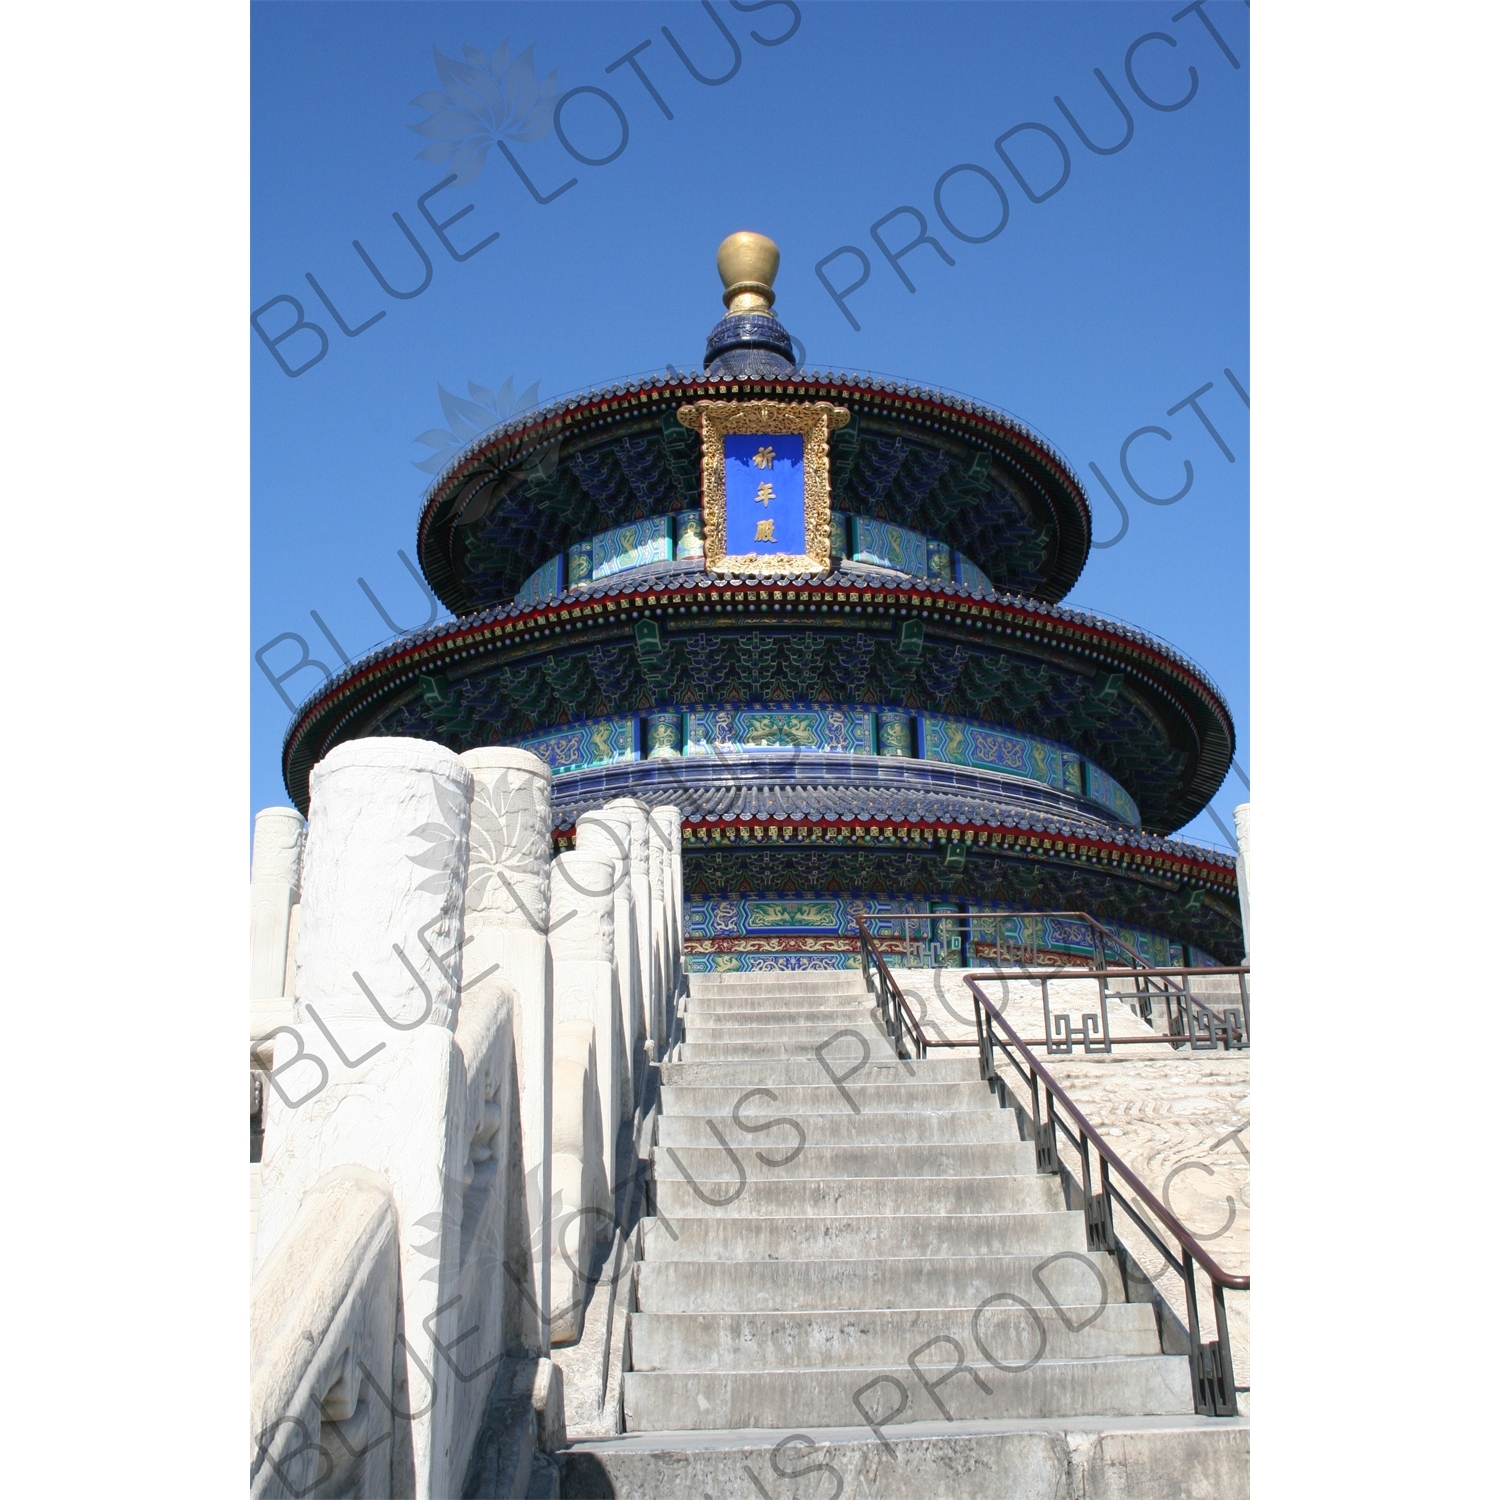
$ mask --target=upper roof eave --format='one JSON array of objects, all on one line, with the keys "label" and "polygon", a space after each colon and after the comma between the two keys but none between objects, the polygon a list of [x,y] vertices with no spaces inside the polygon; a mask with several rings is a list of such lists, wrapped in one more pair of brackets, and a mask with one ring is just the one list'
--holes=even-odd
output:
[{"label": "upper roof eave", "polygon": [[418,559],[427,580],[442,601],[458,615],[472,609],[472,602],[451,561],[449,541],[459,501],[472,480],[488,468],[507,467],[546,443],[607,421],[624,419],[640,409],[714,397],[763,399],[768,395],[840,400],[879,408],[892,398],[911,411],[922,409],[957,426],[986,428],[1039,463],[1068,503],[1056,509],[1060,528],[1056,560],[1040,596],[1055,600],[1065,596],[1083,569],[1091,543],[1092,514],[1083,484],[1060,451],[1014,415],[954,392],[860,372],[802,370],[777,378],[713,379],[695,370],[685,375],[649,374],[567,395],[508,420],[474,439],[425,490],[417,530]]}]

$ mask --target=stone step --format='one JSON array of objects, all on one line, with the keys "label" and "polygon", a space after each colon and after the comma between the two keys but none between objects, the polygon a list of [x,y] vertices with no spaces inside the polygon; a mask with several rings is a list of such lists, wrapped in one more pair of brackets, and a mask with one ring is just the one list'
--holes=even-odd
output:
[{"label": "stone step", "polygon": [[[827,1080],[821,1083],[782,1085],[775,1090],[777,1099],[769,1099],[756,1087],[665,1086],[661,1089],[663,1118],[705,1116],[728,1117],[739,1103],[742,1116],[770,1114],[817,1114],[845,1110],[851,1113],[939,1111],[943,1114],[968,1110],[1003,1112],[987,1084],[981,1080],[938,1082],[864,1082],[860,1070],[841,1085]],[[856,1058],[845,1065],[852,1068]]]},{"label": "stone step", "polygon": [[1060,1255],[996,1254],[952,1257],[829,1259],[813,1261],[651,1261],[636,1263],[636,1308],[646,1312],[715,1312],[940,1307],[974,1309],[995,1293],[1008,1292],[1039,1308],[1053,1299],[1060,1305],[1096,1307],[1108,1301],[1125,1301],[1117,1262],[1102,1252],[1067,1253]]},{"label": "stone step", "polygon": [[793,1009],[753,1011],[712,1011],[708,1014],[696,1013],[682,1017],[682,1036],[695,1041],[722,1041],[717,1032],[754,1031],[780,1032],[793,1027],[804,1032],[819,1031],[824,1035],[837,1031],[885,1031],[885,1025],[878,1012],[865,1005],[829,1005],[818,1010]]},{"label": "stone step", "polygon": [[[797,1134],[787,1127],[737,1145],[727,1130],[725,1134],[748,1181],[888,1178],[905,1174],[924,1178],[1036,1176],[1035,1148],[1030,1142],[985,1140],[955,1142],[949,1134],[924,1143],[919,1154],[904,1145],[852,1143],[822,1145],[810,1140],[792,1159],[786,1159],[797,1143]],[[652,1151],[653,1172],[658,1185],[681,1180],[683,1168],[701,1185],[738,1181],[738,1172],[723,1147],[704,1130],[705,1145],[676,1145],[668,1138]]]},{"label": "stone step", "polygon": [[[685,1041],[672,1054],[672,1062],[779,1062],[785,1058],[805,1058],[809,1062],[816,1062],[819,1048],[825,1058],[834,1059],[839,1055],[825,1045],[829,1032],[821,1031],[804,1041],[760,1041],[752,1040],[730,1041]],[[877,1032],[869,1031],[870,1057],[895,1058],[894,1048]],[[846,1054],[850,1062],[858,1061],[858,1051]]]},{"label": "stone step", "polygon": [[765,1012],[685,1018],[681,1030],[684,1039],[702,1042],[732,1040],[761,1041],[781,1039],[783,1033],[794,1033],[795,1039],[819,1042],[844,1031],[866,1038],[888,1035],[880,1016],[865,1009],[833,1012]]},{"label": "stone step", "polygon": [[756,989],[714,990],[709,994],[688,996],[681,1003],[681,1010],[688,1014],[717,1010],[782,1010],[787,1007],[797,1010],[822,1010],[829,1007],[842,1007],[846,1010],[870,1006],[874,1001],[874,992],[856,984],[840,989],[789,989],[785,986],[761,986]]},{"label": "stone step", "polygon": [[[683,1029],[681,1041],[689,1045],[746,1048],[745,1057],[762,1055],[756,1050],[769,1044],[796,1047],[799,1055],[812,1056],[817,1050],[826,1055],[856,1059],[862,1055],[896,1057],[894,1041],[882,1027],[863,1021],[853,1025],[806,1026],[700,1027]],[[909,1056],[914,1050],[909,1042],[905,1049]]]},{"label": "stone step", "polygon": [[918,1365],[926,1375],[925,1385],[908,1364],[835,1370],[762,1370],[727,1372],[628,1372],[621,1381],[626,1431],[685,1430],[749,1426],[800,1428],[847,1423],[865,1413],[878,1428],[916,1421],[1028,1417],[1192,1415],[1193,1405],[1187,1357],[1162,1355],[1043,1361],[1008,1373],[984,1364],[970,1375],[959,1373],[938,1387],[937,1382],[955,1368],[950,1349],[939,1345]]},{"label": "stone step", "polygon": [[806,1262],[823,1260],[844,1261],[864,1256],[892,1259],[915,1259],[1083,1252],[1087,1247],[1083,1213],[1062,1210],[1008,1213],[936,1213],[760,1217],[737,1215],[738,1200],[725,1203],[719,1212],[671,1221],[653,1220],[644,1237],[644,1263],[715,1260],[725,1265],[744,1262],[801,1263],[799,1274],[807,1274]]},{"label": "stone step", "polygon": [[[800,1178],[777,1175],[748,1182],[732,1203],[736,1215],[788,1216],[946,1213],[1001,1214],[1058,1211],[1065,1207],[1059,1181],[1052,1176]],[[672,1220],[722,1212],[726,1181],[738,1184],[738,1176],[700,1184],[701,1193],[683,1179],[662,1178],[654,1184],[658,1212]]]},{"label": "stone step", "polygon": [[[800,1132],[790,1123],[781,1123],[773,1130],[749,1130],[733,1122],[733,1099],[722,1115],[664,1116],[657,1122],[657,1157],[665,1148],[712,1147],[723,1161],[725,1145],[741,1154],[782,1157],[800,1143],[805,1147],[851,1145],[891,1148],[890,1169],[880,1175],[930,1175],[925,1163],[933,1144],[987,1143],[993,1146],[1020,1141],[1015,1111],[988,1108],[948,1112],[908,1112],[835,1109],[825,1113],[799,1114],[760,1099],[749,1101],[739,1118],[752,1124],[795,1120]],[[1035,1172],[1034,1149],[1028,1144],[1025,1171]]]},{"label": "stone step", "polygon": [[[781,1087],[787,1085],[828,1083],[830,1074],[814,1056],[764,1060],[672,1061],[661,1065],[661,1084],[671,1087]],[[872,1052],[869,1062],[846,1082],[915,1082],[930,1083],[971,1082],[979,1079],[979,1065],[975,1053],[932,1056],[924,1060],[898,1061],[889,1053]],[[857,1050],[845,1056],[831,1050],[824,1054],[834,1073],[842,1077],[859,1057]]]},{"label": "stone step", "polygon": [[703,1042],[738,1040],[758,1042],[791,1039],[817,1044],[846,1031],[872,1042],[888,1034],[883,1021],[868,1010],[850,1012],[816,1012],[748,1013],[744,1016],[688,1017],[681,1028],[684,1040]]},{"label": "stone step", "polygon": [[693,1019],[704,1016],[769,1011],[791,1012],[804,1011],[812,1012],[868,1010],[875,1000],[869,993],[848,992],[789,993],[768,991],[763,993],[718,994],[693,997],[683,1012],[686,1018]]},{"label": "stone step", "polygon": [[[842,1053],[837,1049],[850,1046],[846,1041],[835,1041],[831,1047],[822,1046],[828,1035],[826,1031],[807,1041],[789,1042],[785,1041],[685,1042],[671,1054],[673,1059],[685,1062],[736,1061],[748,1062],[761,1061],[773,1062],[790,1058],[804,1058],[815,1061],[820,1046],[824,1055],[834,1062],[842,1055],[852,1061],[859,1057],[858,1049],[851,1049]],[[884,1037],[872,1032],[870,1038],[871,1056],[894,1057],[894,1049]]]},{"label": "stone step", "polygon": [[[1249,1425],[1246,1420],[1172,1416],[1123,1418],[1007,1419],[991,1422],[917,1422],[893,1426],[877,1436],[855,1416],[849,1426],[812,1430],[805,1423],[788,1432],[754,1429],[638,1434],[572,1443],[560,1451],[563,1496],[641,1500],[832,1500],[836,1494],[854,1500],[1038,1500],[1042,1497],[1086,1496],[1109,1500],[1249,1500]],[[807,1435],[807,1443],[790,1441],[795,1434]]]},{"label": "stone step", "polygon": [[692,975],[689,981],[689,995],[694,999],[706,996],[767,993],[833,994],[843,992],[865,992],[867,987],[861,972],[857,970],[840,970],[817,974]]},{"label": "stone step", "polygon": [[752,1313],[631,1314],[630,1325],[631,1365],[635,1371],[786,1369],[863,1367],[899,1365],[930,1340],[945,1338],[955,1342],[936,1346],[951,1363],[960,1351],[988,1378],[984,1351],[1001,1363],[1018,1364],[1029,1360],[1160,1354],[1156,1317],[1150,1304],[1124,1302],[1055,1310],[1042,1299],[1034,1311],[1001,1301],[980,1312],[976,1340],[973,1309],[963,1308]]},{"label": "stone step", "polygon": [[769,1042],[796,1043],[811,1051],[814,1047],[856,1055],[862,1050],[894,1052],[894,1045],[883,1025],[864,1017],[850,1022],[805,1025],[786,1022],[746,1025],[708,1025],[688,1024],[682,1028],[682,1041],[698,1044],[736,1043],[757,1045]]},{"label": "stone step", "polygon": [[684,1026],[681,1038],[684,1042],[699,1045],[735,1044],[753,1048],[768,1044],[794,1044],[809,1056],[814,1049],[854,1056],[867,1049],[871,1054],[883,1052],[895,1056],[894,1042],[884,1027],[866,1017],[850,1023],[801,1025],[797,1024]]},{"label": "stone step", "polygon": [[786,994],[771,992],[750,994],[699,996],[679,1008],[686,1019],[767,1012],[790,1013],[869,1012],[876,998],[868,992],[849,991],[830,994]]}]

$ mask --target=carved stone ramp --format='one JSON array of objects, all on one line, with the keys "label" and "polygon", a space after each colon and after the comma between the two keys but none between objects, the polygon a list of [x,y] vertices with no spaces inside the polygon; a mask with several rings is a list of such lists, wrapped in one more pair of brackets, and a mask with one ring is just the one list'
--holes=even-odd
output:
[{"label": "carved stone ramp", "polygon": [[858,973],[692,977],[683,1045],[661,1068],[662,1105],[652,1157],[653,1216],[644,1220],[632,1294],[621,1436],[573,1443],[561,1454],[563,1495],[696,1500],[833,1500],[833,1495],[944,1496],[1235,1497],[1248,1494],[1248,1425],[1194,1416],[1187,1358],[1164,1353],[1151,1304],[1128,1302],[1115,1259],[1088,1249],[1082,1213],[1067,1210],[1057,1178],[1037,1175],[1033,1148],[979,1077],[975,1053],[950,1053],[911,1063],[894,1058]]}]

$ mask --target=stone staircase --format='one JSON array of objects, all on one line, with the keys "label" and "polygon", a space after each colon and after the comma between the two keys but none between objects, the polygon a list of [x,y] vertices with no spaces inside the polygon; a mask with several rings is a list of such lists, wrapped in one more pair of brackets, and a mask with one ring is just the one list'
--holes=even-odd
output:
[{"label": "stone staircase", "polygon": [[622,1391],[624,1437],[574,1444],[562,1454],[563,1495],[769,1497],[948,1495],[1229,1496],[1248,1494],[1247,1424],[1194,1416],[1187,1357],[1164,1354],[1151,1305],[1127,1302],[1114,1258],[1087,1250],[1082,1212],[1066,1210],[1057,1178],[1039,1176],[1014,1111],[1000,1108],[968,1050],[908,1063],[895,1059],[857,970],[818,974],[693,976],[683,1043],[663,1066],[661,1108],[652,1160],[655,1215],[644,1221]]}]

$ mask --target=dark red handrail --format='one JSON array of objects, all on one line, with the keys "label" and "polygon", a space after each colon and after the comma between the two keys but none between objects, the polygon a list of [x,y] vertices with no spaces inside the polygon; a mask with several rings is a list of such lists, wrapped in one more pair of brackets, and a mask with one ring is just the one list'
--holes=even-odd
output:
[{"label": "dark red handrail", "polygon": [[[1211,1049],[1216,1034],[1223,1038],[1225,1050],[1243,1048],[1250,1040],[1250,1009],[1245,977],[1249,971],[1244,965],[1152,965],[1123,939],[1113,934],[1087,912],[1066,910],[1048,911],[972,910],[959,912],[895,913],[883,915],[880,920],[910,925],[942,920],[966,923],[970,943],[977,941],[976,923],[983,920],[995,921],[995,965],[998,977],[1039,980],[1043,986],[1043,999],[1048,1031],[1052,1028],[1047,1002],[1047,985],[1056,979],[1094,979],[1101,989],[1100,1019],[1107,1052],[1113,1043],[1110,1037],[1104,987],[1109,980],[1129,979],[1134,983],[1143,1018],[1150,1019],[1153,997],[1165,1001],[1169,1025],[1182,1025],[1170,1034],[1200,1050],[1198,1036],[1200,1025]],[[1093,940],[1093,967],[1085,967],[1081,956],[1077,967],[1035,963],[1028,967],[1024,940],[1016,945],[1018,959],[1013,967],[1002,967],[999,921],[1058,917],[1087,924]],[[1216,1010],[1192,992],[1190,976],[1239,980],[1239,1009]],[[1126,968],[1112,968],[1108,960],[1111,947],[1126,959]],[[1039,944],[1031,950],[1034,959],[1043,951]],[[1174,1001],[1179,1015],[1172,1015]]]},{"label": "dark red handrail", "polygon": [[909,1034],[915,1046],[917,1059],[925,1058],[929,1047],[962,1047],[976,1045],[968,1040],[953,1040],[937,1037],[928,1037],[886,963],[862,917],[856,914],[854,918],[857,930],[863,973],[868,984],[872,960],[876,971],[877,981],[875,986],[883,1018],[894,1041],[898,1058],[904,1056],[902,1048],[905,1034]]},{"label": "dark red handrail", "polygon": [[[1130,1184],[1216,1284],[1232,1290],[1249,1290],[1249,1278],[1228,1274],[1107,1143],[1066,1092],[1030,1049],[1032,1044],[1022,1038],[978,986],[982,983],[995,982],[1004,975],[966,975],[963,980],[976,997],[976,1011],[980,1005],[1005,1033],[1008,1041],[1022,1052],[1028,1065],[1062,1104],[1105,1161]],[[862,942],[885,981],[910,1034],[919,1047],[918,1058],[931,1046],[970,1046],[976,1043],[927,1037],[887,964],[876,948],[862,917],[854,916]],[[1068,970],[1065,977],[1076,978],[1114,977],[1125,970]],[[1171,1038],[1157,1036],[1115,1040],[1115,1046],[1129,1040],[1166,1045]],[[976,1042],[985,1051],[982,1027],[976,1027],[981,1033]],[[1219,970],[1204,967],[1189,972],[1215,973]],[[1238,967],[1224,972],[1249,972]]]},{"label": "dark red handrail", "polygon": [[1098,1152],[1131,1187],[1146,1200],[1152,1211],[1166,1224],[1180,1244],[1192,1254],[1212,1280],[1232,1290],[1249,1290],[1249,1277],[1231,1275],[1223,1270],[1175,1215],[1152,1194],[1150,1190],[1108,1144],[1001,1013],[979,989],[979,984],[988,981],[988,976],[965,976],[965,981],[993,1020],[1004,1030],[1010,1043],[1021,1051],[1029,1065],[1088,1137]]},{"label": "dark red handrail", "polygon": [[[980,987],[1012,977],[1037,979],[1045,976],[1025,970],[1014,976],[998,972],[963,977],[974,998],[976,1030],[982,1076],[996,1088],[1003,1105],[1008,1090],[995,1065],[994,1048],[998,1045],[1014,1068],[1029,1084],[1033,1135],[1039,1172],[1063,1174],[1055,1140],[1059,1129],[1079,1153],[1082,1167],[1081,1184],[1089,1249],[1115,1252],[1128,1285],[1127,1253],[1114,1232],[1113,1205],[1119,1205],[1183,1281],[1188,1318],[1189,1356],[1197,1412],[1207,1415],[1234,1416],[1238,1410],[1224,1291],[1249,1291],[1251,1278],[1229,1273],[1117,1154]],[[898,1057],[906,1057],[905,1040],[908,1035],[920,1060],[931,1046],[975,1045],[927,1036],[860,915],[854,916],[866,984],[874,977],[879,1007]],[[1211,1280],[1217,1341],[1202,1341],[1193,1266],[1196,1262]],[[1133,1189],[1144,1207],[1178,1243],[1180,1259],[1114,1184],[1111,1171]],[[1134,968],[1108,970],[1102,964],[1096,969],[1058,971],[1050,977],[1093,978],[1103,981],[1131,974]],[[1238,975],[1243,993],[1246,967],[1178,966],[1171,972]],[[1098,1154],[1102,1191],[1093,1194],[1089,1146]],[[1171,1043],[1173,1037],[1118,1038],[1113,1045],[1128,1041]],[[1058,1101],[1082,1134],[1078,1135],[1055,1113]],[[1062,913],[1086,918],[1101,936],[1117,942],[1085,913]],[[1045,1088],[1045,1120],[1040,1095]],[[1104,956],[1096,938],[1096,957]],[[1004,1037],[993,1035],[997,1023]]]},{"label": "dark red handrail", "polygon": [[[968,975],[963,979],[974,997],[982,1070],[986,1080],[998,1084],[1003,1102],[1006,1087],[995,1066],[993,1048],[999,1044],[1011,1064],[1028,1083],[1039,1171],[1061,1172],[1056,1150],[1057,1103],[1079,1128],[1082,1140],[1063,1123],[1061,1129],[1080,1154],[1090,1248],[1123,1252],[1113,1229],[1113,1203],[1119,1204],[1183,1280],[1189,1319],[1190,1356],[1198,1409],[1202,1414],[1235,1415],[1237,1411],[1224,1291],[1249,1291],[1250,1277],[1227,1272],[1167,1206],[1163,1204],[1108,1143],[980,987],[1000,976]],[[1213,1286],[1217,1344],[1202,1343],[1192,1262],[1200,1266]],[[1177,1259],[1111,1180],[1112,1172],[1132,1188],[1148,1211],[1177,1241],[1182,1258]],[[1088,1144],[1098,1153],[1102,1187],[1097,1196],[1092,1191]],[[1046,1091],[1046,1117],[1044,1121],[1038,1081]],[[1004,1033],[1003,1041],[993,1036],[993,1024]]]}]

